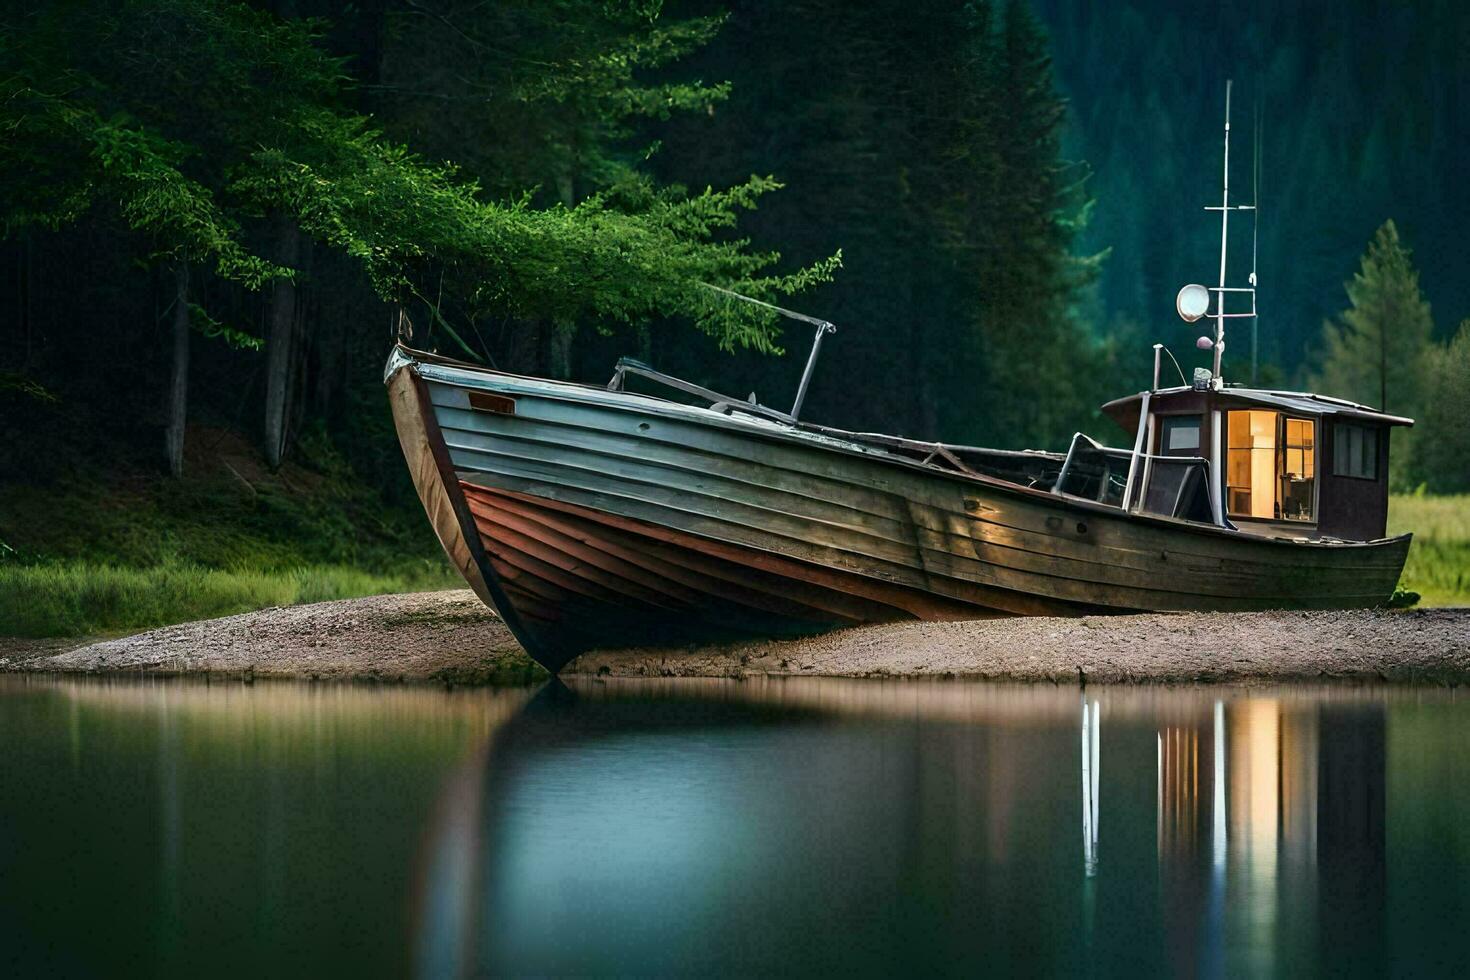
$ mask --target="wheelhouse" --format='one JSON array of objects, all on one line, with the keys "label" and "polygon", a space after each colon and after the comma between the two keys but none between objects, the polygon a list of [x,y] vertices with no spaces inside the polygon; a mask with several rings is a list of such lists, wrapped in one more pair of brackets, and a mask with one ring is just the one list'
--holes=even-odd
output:
[{"label": "wheelhouse", "polygon": [[[1133,436],[1133,451],[1074,445],[1057,485],[1060,492],[1113,503],[1126,509],[1212,523],[1266,536],[1361,541],[1380,539],[1387,529],[1389,435],[1394,427],[1412,425],[1412,420],[1339,399],[1307,393],[1231,387],[1201,390],[1181,387],[1140,393],[1105,404],[1102,410]],[[1107,478],[1114,493],[1097,495],[1078,478],[1078,471],[1095,472],[1099,455],[1108,457]]]}]

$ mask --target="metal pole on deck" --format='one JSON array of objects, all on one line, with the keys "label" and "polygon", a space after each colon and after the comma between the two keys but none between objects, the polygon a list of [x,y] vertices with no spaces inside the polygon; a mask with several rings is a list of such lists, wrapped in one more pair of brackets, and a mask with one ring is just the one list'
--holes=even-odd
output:
[{"label": "metal pole on deck", "polygon": [[793,421],[799,420],[800,413],[804,403],[811,377],[814,371],[823,338],[826,333],[835,332],[835,325],[824,321],[818,323],[808,361],[802,375],[791,414]]}]

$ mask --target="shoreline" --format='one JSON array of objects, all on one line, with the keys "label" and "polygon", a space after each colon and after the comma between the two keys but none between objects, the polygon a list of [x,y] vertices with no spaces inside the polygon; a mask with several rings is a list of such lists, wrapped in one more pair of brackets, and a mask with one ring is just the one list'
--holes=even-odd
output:
[{"label": "shoreline", "polygon": [[[798,676],[962,679],[1061,684],[1263,684],[1311,681],[1444,685],[1470,684],[1470,607],[1399,611],[1371,610],[1211,614],[1156,614],[1068,619],[1027,618],[948,622],[907,622],[859,627],[799,639],[742,641],[693,647],[612,649],[587,652],[562,671],[565,677],[727,677]],[[467,590],[380,596],[268,609],[99,641],[0,638],[0,672],[235,679],[271,678],[463,685],[532,683],[548,675],[523,652],[503,623]]]}]

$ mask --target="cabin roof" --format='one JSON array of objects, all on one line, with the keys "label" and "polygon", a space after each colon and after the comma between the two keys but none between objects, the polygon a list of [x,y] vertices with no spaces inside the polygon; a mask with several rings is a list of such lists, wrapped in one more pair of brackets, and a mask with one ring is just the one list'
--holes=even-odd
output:
[{"label": "cabin roof", "polygon": [[[1414,419],[1384,413],[1370,407],[1342,399],[1312,393],[1226,386],[1223,390],[1208,393],[1232,402],[1265,406],[1293,413],[1318,416],[1335,415],[1368,420],[1390,425],[1413,426]],[[1138,410],[1136,404],[1142,397],[1142,392],[1111,401],[1102,406],[1103,411],[1116,418],[1124,415],[1135,416]],[[1180,386],[1153,391],[1153,398],[1194,392],[1193,388]]]}]

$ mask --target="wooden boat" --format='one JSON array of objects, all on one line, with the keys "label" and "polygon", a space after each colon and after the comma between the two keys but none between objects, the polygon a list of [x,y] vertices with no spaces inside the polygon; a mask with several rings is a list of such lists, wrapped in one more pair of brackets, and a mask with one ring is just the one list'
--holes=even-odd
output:
[{"label": "wooden boat", "polygon": [[[818,329],[796,404],[790,413],[719,394],[624,358],[606,387],[514,375],[396,346],[384,372],[398,435],[421,500],[447,555],[479,596],[497,611],[532,655],[553,672],[591,646],[692,642],[740,634],[790,634],[906,618],[948,620],[993,616],[1373,606],[1387,601],[1399,579],[1411,538],[1385,538],[1389,431],[1412,421],[1318,395],[1225,386],[1219,374],[1227,292],[1221,277],[1213,370],[1185,386],[1160,388],[1158,344],[1151,389],[1103,406],[1135,439],[1131,450],[1104,447],[1079,433],[1066,454],[982,449],[825,428],[798,420],[802,400],[827,323],[793,313]],[[660,386],[666,397],[628,391],[628,380]]]},{"label": "wooden boat", "polygon": [[[552,671],[592,645],[685,642],[733,634],[807,632],[872,621],[1118,612],[1369,606],[1384,602],[1396,586],[1410,537],[1385,539],[1388,427],[1405,421],[1343,402],[1274,392],[1165,390],[1113,403],[1107,409],[1125,423],[1142,408],[1156,448],[1144,458],[1078,437],[1067,454],[1004,452],[843,432],[777,418],[711,393],[706,407],[621,390],[629,372],[659,376],[625,361],[612,388],[517,376],[397,347],[386,368],[395,425],[421,499],[447,554],[475,591],[502,616],[528,650]],[[1326,459],[1349,460],[1358,471],[1277,475],[1274,460],[1311,455],[1324,444]],[[1210,493],[1208,460],[1177,452],[1229,438],[1230,482]],[[1283,426],[1298,435],[1309,428],[1308,447],[1275,451],[1274,431]],[[1250,497],[1285,479],[1267,516]],[[1224,524],[1210,521],[1211,501],[1223,499],[1233,516]],[[1244,447],[1252,426],[1274,430]]]}]

